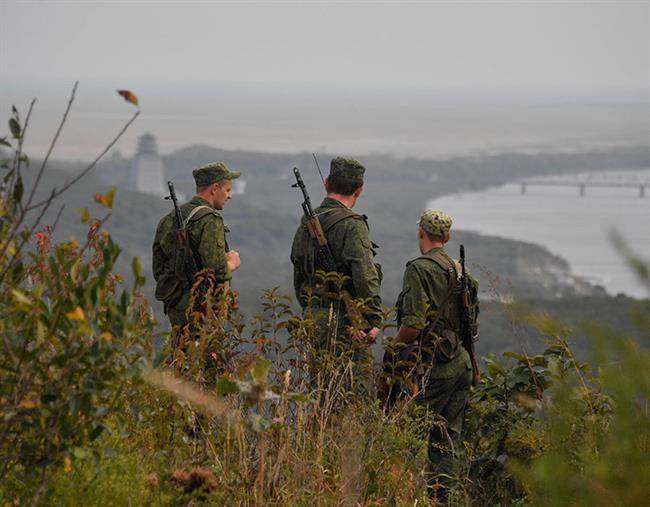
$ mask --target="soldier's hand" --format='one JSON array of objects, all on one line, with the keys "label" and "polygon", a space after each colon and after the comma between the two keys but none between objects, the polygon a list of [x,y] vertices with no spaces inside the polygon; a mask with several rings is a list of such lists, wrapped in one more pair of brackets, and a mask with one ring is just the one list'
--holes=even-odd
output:
[{"label": "soldier's hand", "polygon": [[378,327],[373,327],[367,334],[367,338],[370,344],[375,343],[377,335],[379,334],[380,330]]},{"label": "soldier's hand", "polygon": [[376,341],[376,337],[380,330],[376,327],[374,327],[367,332],[362,330],[357,330],[354,335],[357,340],[366,342],[368,344],[372,344]]},{"label": "soldier's hand", "polygon": [[236,270],[241,265],[241,261],[238,251],[231,250],[226,253],[226,261],[229,268],[231,272]]}]

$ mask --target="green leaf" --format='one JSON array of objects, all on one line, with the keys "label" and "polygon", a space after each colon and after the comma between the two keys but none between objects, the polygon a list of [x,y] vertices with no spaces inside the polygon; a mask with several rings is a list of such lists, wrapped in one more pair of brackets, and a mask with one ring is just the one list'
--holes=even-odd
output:
[{"label": "green leaf", "polygon": [[140,278],[141,276],[141,263],[138,257],[136,255],[132,260],[132,269],[133,273],[136,278]]},{"label": "green leaf", "polygon": [[20,157],[19,158],[20,161],[23,162],[28,166],[30,165],[30,160],[26,153],[21,153]]},{"label": "green leaf", "polygon": [[503,368],[497,362],[490,359],[486,357],[485,360],[488,370],[488,371],[492,377],[503,375],[505,375],[505,372]]},{"label": "green leaf", "polygon": [[19,303],[31,306],[32,304],[31,300],[25,295],[20,291],[16,289],[12,289],[11,292],[15,300]]},{"label": "green leaf", "polygon": [[266,382],[271,365],[271,361],[263,357],[258,357],[255,362],[251,371],[251,374],[254,380],[258,382]]},{"label": "green leaf", "polygon": [[503,356],[513,358],[520,362],[526,363],[525,356],[522,354],[512,351],[507,351],[503,353]]},{"label": "green leaf", "polygon": [[224,395],[235,394],[239,392],[239,388],[237,383],[226,377],[221,377],[216,385],[216,391],[218,395]]},{"label": "green leaf", "polygon": [[89,436],[91,442],[97,439],[101,434],[104,430],[105,428],[104,426],[100,424],[95,427],[91,432]]},{"label": "green leaf", "polygon": [[24,192],[24,187],[23,182],[21,177],[19,177],[16,181],[13,192],[13,199],[18,202],[21,200]]},{"label": "green leaf", "polygon": [[81,222],[85,224],[89,222],[91,218],[91,215],[87,207],[85,208],[76,210],[80,213]]},{"label": "green leaf", "polygon": [[112,209],[114,199],[116,192],[116,187],[112,187],[110,191],[106,194],[105,195],[108,209]]},{"label": "green leaf", "polygon": [[9,141],[8,141],[6,137],[2,137],[4,138],[0,138],[0,146],[4,146],[9,147],[11,148],[12,146]]},{"label": "green leaf", "polygon": [[17,120],[15,118],[11,118],[9,121],[9,128],[12,135],[15,139],[20,139],[21,135],[21,127]]},{"label": "green leaf", "polygon": [[92,454],[86,449],[81,447],[77,447],[73,449],[72,454],[78,459],[84,459],[90,456]]},{"label": "green leaf", "polygon": [[46,327],[41,320],[38,320],[36,324],[36,334],[37,342],[38,344],[42,344],[45,339],[47,335],[47,329]]},{"label": "green leaf", "polygon": [[144,285],[145,279],[142,275],[142,267],[140,262],[139,257],[135,256],[132,260],[132,270],[135,277],[135,282],[137,287]]},{"label": "green leaf", "polygon": [[250,422],[251,428],[255,433],[260,433],[271,427],[273,423],[273,421],[259,414],[252,414]]},{"label": "green leaf", "polygon": [[287,398],[293,401],[298,402],[306,402],[310,401],[309,395],[302,393],[291,392],[287,394]]},{"label": "green leaf", "polygon": [[70,276],[71,280],[76,281],[77,277],[79,273],[79,269],[81,268],[81,260],[77,259],[72,265],[70,269]]}]

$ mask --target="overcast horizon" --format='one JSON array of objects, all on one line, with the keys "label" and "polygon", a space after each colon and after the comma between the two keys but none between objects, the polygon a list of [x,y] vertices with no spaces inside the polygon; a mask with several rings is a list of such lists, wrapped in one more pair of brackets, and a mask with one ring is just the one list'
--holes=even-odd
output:
[{"label": "overcast horizon", "polygon": [[650,138],[650,1],[621,2],[238,2],[100,2],[0,0],[0,110],[7,114],[14,103],[24,112],[32,97],[39,97],[27,146],[35,156],[43,152],[65,106],[74,81],[80,80],[77,98],[57,156],[67,158],[87,158],[104,144],[134,110],[115,95],[115,88],[128,88],[139,96],[143,114],[118,146],[123,152],[133,152],[138,135],[149,130],[157,136],[163,153],[194,143],[254,151],[308,151],[325,148],[335,152],[430,157],[494,152],[500,150],[568,150],[611,145],[647,143]]},{"label": "overcast horizon", "polygon": [[306,85],[466,88],[541,90],[647,91],[650,86],[650,1],[586,2],[310,2],[92,2],[56,1],[44,2],[0,0],[0,46],[2,75],[15,79],[113,81],[147,83]]}]

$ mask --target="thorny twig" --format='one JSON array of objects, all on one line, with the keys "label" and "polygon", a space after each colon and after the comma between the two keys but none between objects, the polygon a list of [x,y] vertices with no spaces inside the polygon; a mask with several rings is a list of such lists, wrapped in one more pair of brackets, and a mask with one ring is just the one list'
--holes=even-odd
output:
[{"label": "thorny twig", "polygon": [[[14,165],[16,169],[14,176],[14,181],[18,181],[21,177],[20,172],[22,162],[23,146],[25,134],[28,128],[29,123],[34,106],[36,102],[36,97],[31,101],[25,121],[25,123],[18,141],[18,148],[16,152],[16,156],[14,160]],[[19,200],[18,205],[21,213],[23,208],[21,203]]]},{"label": "thorny twig", "polygon": [[65,111],[62,117],[61,121],[49,147],[45,157],[43,160],[27,201],[25,208],[29,208],[33,200],[37,188],[39,184],[50,156],[56,144],[68,117],[68,114],[75,99],[78,82],[77,80],[74,85]]},{"label": "thorny twig", "polygon": [[141,111],[137,110],[134,114],[115,137],[95,159],[95,160],[82,171],[78,175],[68,182],[59,190],[55,189],[54,190],[50,198],[37,203],[25,208],[26,212],[33,210],[46,204],[48,200],[54,199],[62,194],[86,175],[89,171],[93,169],[96,165],[117,142],[139,115]]},{"label": "thorny twig", "polygon": [[[0,277],[1,282],[30,236],[39,224],[47,210],[55,199],[66,191],[91,171],[106,154],[117,142],[140,114],[139,108],[113,139],[97,157],[82,171],[60,189],[53,188],[48,198],[34,204],[32,202],[50,156],[56,144],[66,122],[73,103],[75,99],[78,82],[75,82],[69,101],[58,128],[42,163],[31,191],[27,202],[24,207],[19,203],[20,213],[0,250],[0,258],[4,257],[10,245],[13,241],[28,212],[36,209],[42,208],[31,228],[27,237],[23,239],[20,246],[7,264]],[[16,154],[14,161],[14,166],[19,172],[22,144],[32,110],[36,100],[35,98],[31,104],[21,136]]]}]

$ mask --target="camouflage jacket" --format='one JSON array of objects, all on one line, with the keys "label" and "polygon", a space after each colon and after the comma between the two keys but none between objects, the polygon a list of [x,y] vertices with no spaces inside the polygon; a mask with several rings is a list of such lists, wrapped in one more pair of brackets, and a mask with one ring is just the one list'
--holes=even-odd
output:
[{"label": "camouflage jacket", "polygon": [[421,256],[407,263],[403,281],[403,287],[396,304],[398,325],[402,325],[421,330],[426,326],[429,319],[437,313],[447,296],[450,283],[454,283],[454,293],[449,296],[450,298],[440,327],[458,332],[460,325],[460,320],[458,294],[459,294],[458,273],[455,262],[449,257],[443,248],[434,248]]},{"label": "camouflage jacket", "polygon": [[[181,214],[186,221],[192,210],[198,206],[208,206],[212,212],[197,214],[187,225],[190,243],[198,269],[208,268],[213,270],[217,279],[221,283],[231,279],[231,274],[226,261],[226,253],[229,249],[226,238],[227,228],[218,212],[213,208],[202,198],[195,196],[192,200],[180,207]],[[153,245],[153,255],[152,266],[154,278],[158,281],[164,273],[173,272],[174,250],[176,246],[174,213],[172,212],[161,219],[157,227]]]},{"label": "camouflage jacket", "polygon": [[[373,261],[375,253],[369,235],[369,229],[364,215],[353,214],[349,217],[337,222],[326,231],[328,242],[337,266],[337,273],[348,276],[349,280],[345,287],[353,298],[366,300],[367,311],[363,315],[371,326],[379,326],[381,322],[380,273]],[[291,254],[291,258],[294,268],[294,287],[297,299],[304,308],[306,304],[304,297],[305,290],[314,283],[314,272],[321,268],[314,265],[314,245],[307,229],[305,216],[294,236]],[[326,197],[319,207],[314,210],[318,214],[323,214],[335,208],[347,208],[337,200]]]}]

